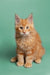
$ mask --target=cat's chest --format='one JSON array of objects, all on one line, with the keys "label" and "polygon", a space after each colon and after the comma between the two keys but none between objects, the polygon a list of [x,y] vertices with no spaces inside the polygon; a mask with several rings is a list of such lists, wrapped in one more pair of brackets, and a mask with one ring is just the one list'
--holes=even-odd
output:
[{"label": "cat's chest", "polygon": [[21,48],[25,50],[30,49],[32,48],[34,43],[35,37],[31,37],[33,36],[29,37],[24,37],[17,40],[17,44],[19,48]]}]

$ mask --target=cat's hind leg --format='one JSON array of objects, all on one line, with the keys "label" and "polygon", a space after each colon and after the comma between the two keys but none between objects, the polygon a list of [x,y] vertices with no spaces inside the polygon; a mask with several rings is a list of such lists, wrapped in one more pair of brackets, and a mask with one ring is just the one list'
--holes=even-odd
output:
[{"label": "cat's hind leg", "polygon": [[45,53],[45,49],[43,48],[41,48],[38,53],[35,61],[36,63],[40,64],[41,62],[42,57]]},{"label": "cat's hind leg", "polygon": [[17,58],[17,56],[13,57],[12,57],[10,61],[12,62],[16,62]]},{"label": "cat's hind leg", "polygon": [[39,64],[41,63],[41,59],[39,58],[34,61]]}]

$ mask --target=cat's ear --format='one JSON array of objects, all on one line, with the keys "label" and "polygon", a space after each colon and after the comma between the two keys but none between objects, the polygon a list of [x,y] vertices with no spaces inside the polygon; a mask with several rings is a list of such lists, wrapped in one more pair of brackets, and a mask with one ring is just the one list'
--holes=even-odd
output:
[{"label": "cat's ear", "polygon": [[32,12],[27,19],[29,23],[33,23],[33,17]]},{"label": "cat's ear", "polygon": [[20,17],[19,16],[15,14],[15,24],[19,24],[20,22]]}]

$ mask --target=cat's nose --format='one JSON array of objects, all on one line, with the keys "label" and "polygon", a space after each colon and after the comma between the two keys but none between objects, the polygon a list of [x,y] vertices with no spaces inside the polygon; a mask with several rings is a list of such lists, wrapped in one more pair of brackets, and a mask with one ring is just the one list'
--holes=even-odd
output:
[{"label": "cat's nose", "polygon": [[23,32],[24,34],[26,33],[24,32]]}]

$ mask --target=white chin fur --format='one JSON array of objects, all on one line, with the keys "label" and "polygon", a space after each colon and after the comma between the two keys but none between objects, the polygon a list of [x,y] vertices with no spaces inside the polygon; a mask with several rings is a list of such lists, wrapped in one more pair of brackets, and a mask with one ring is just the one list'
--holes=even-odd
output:
[{"label": "white chin fur", "polygon": [[29,34],[29,32],[26,32],[25,34],[21,32],[20,33],[21,35],[25,35],[24,36]]}]

